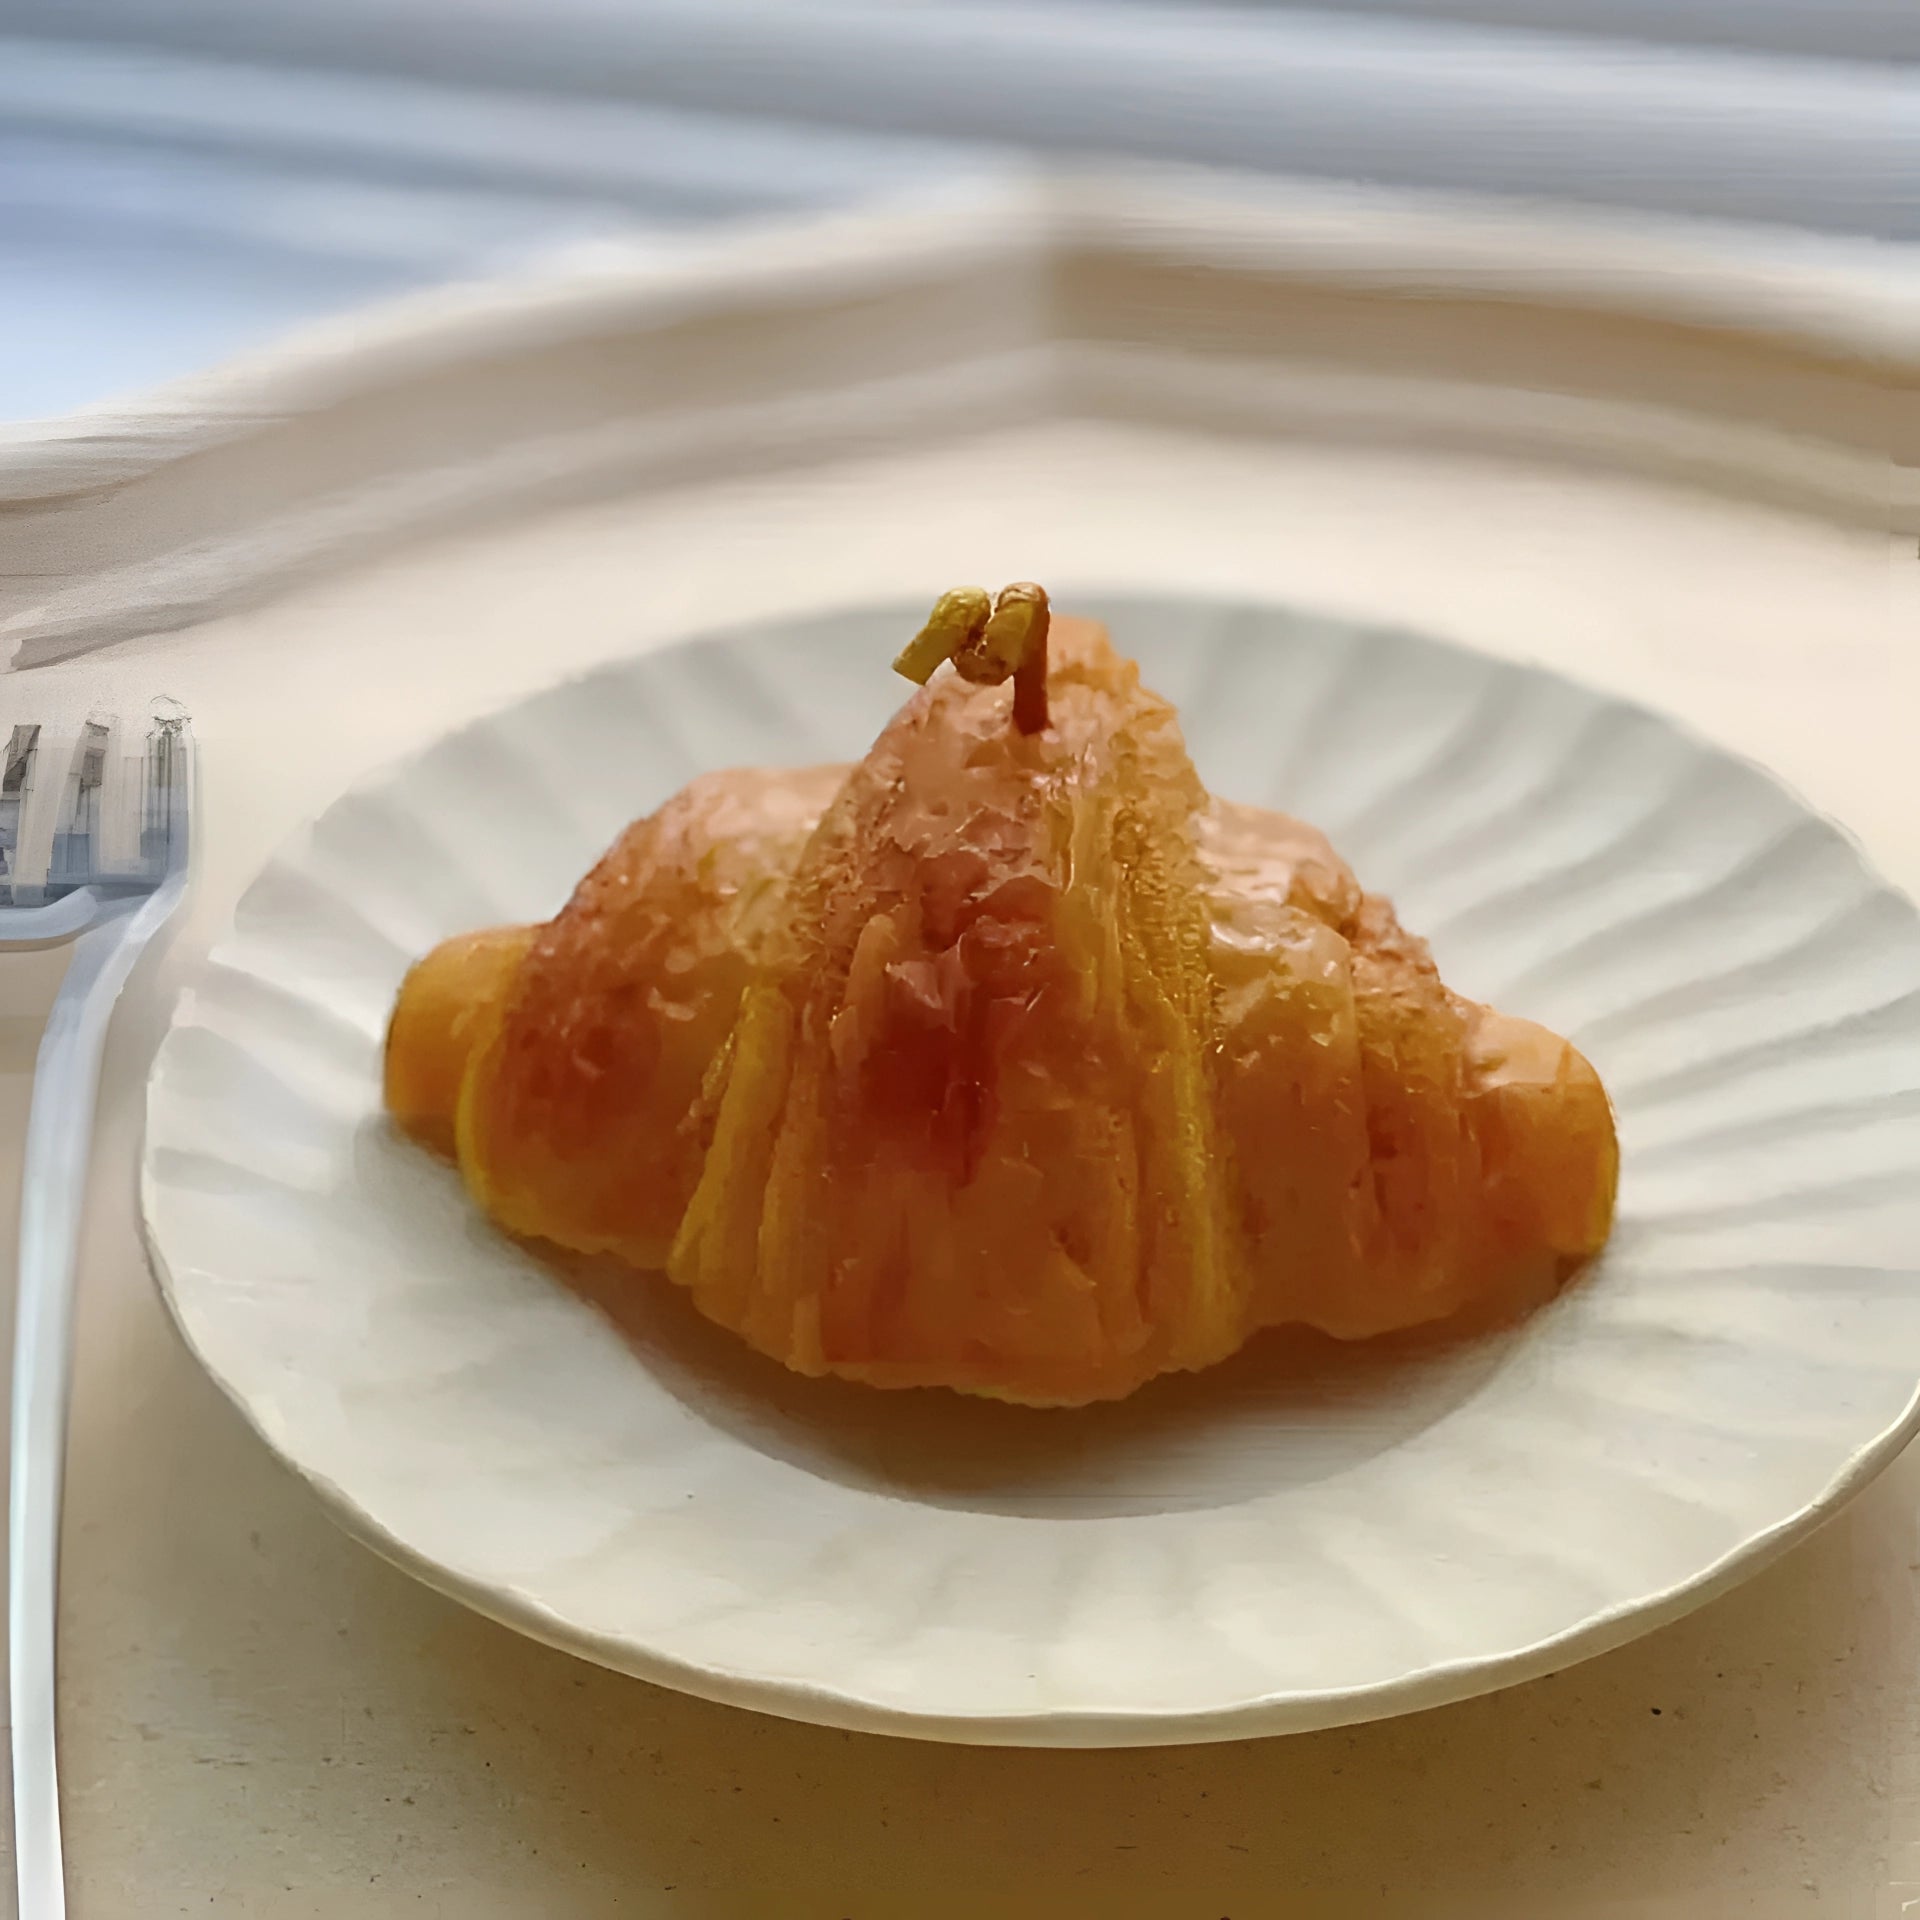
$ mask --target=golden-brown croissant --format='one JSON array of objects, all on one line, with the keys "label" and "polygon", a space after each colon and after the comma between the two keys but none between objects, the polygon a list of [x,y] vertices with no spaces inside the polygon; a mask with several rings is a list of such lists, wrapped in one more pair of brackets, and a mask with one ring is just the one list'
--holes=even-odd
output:
[{"label": "golden-brown croissant", "polygon": [[1172,711],[1090,624],[1056,620],[1043,681],[1016,675],[1016,692],[948,673],[913,697],[857,767],[703,777],[625,833],[552,922],[449,941],[407,976],[388,1037],[386,1099],[400,1125],[457,1161],[472,1196],[506,1230],[666,1272],[713,1319],[796,1370],[1064,1405],[1123,1395],[1157,1373],[1218,1362],[1262,1326],[1301,1322],[1352,1339],[1543,1294],[1607,1238],[1618,1162],[1612,1115],[1597,1075],[1566,1041],[1455,996],[1383,899],[1366,895],[1317,831],[1282,816],[1212,800],[1196,777]]}]

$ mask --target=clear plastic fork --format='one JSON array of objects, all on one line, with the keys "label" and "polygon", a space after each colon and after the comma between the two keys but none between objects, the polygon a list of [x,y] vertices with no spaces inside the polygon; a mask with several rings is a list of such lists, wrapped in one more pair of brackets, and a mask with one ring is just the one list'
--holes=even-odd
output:
[{"label": "clear plastic fork", "polygon": [[193,745],[185,714],[159,711],[142,733],[98,717],[68,736],[43,726],[15,726],[6,748],[0,795],[0,953],[71,945],[72,953],[37,1052],[22,1167],[11,1408],[8,1613],[15,1859],[19,1920],[63,1920],[66,1912],[56,1748],[55,1665],[59,1534],[73,1341],[76,1261],[100,1068],[111,1013],[136,960],[178,906],[187,884]]}]

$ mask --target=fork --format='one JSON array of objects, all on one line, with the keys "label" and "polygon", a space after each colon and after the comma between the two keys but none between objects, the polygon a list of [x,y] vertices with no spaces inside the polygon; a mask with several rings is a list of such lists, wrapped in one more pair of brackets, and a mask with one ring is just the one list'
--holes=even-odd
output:
[{"label": "fork", "polygon": [[15,1859],[19,1920],[62,1920],[66,1913],[56,1755],[55,1666],[59,1529],[73,1341],[75,1270],[93,1119],[106,1034],[113,1007],[136,959],[177,907],[186,889],[193,748],[187,718],[159,702],[143,736],[108,718],[92,718],[71,738],[40,725],[13,728],[0,778],[0,953],[72,945],[72,955],[38,1047],[23,1158],[13,1356],[9,1498],[9,1663]]}]

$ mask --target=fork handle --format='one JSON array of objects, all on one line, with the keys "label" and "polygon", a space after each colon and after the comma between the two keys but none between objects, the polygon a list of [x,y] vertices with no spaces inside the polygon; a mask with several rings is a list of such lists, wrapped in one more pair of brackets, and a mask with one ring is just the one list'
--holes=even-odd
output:
[{"label": "fork handle", "polygon": [[9,1660],[15,1854],[20,1920],[63,1920],[66,1913],[55,1742],[55,1653],[59,1530],[73,1341],[75,1273],[92,1129],[106,1033],[119,992],[145,940],[150,902],[118,904],[78,939],[38,1049],[23,1163],[13,1357],[9,1502]]}]

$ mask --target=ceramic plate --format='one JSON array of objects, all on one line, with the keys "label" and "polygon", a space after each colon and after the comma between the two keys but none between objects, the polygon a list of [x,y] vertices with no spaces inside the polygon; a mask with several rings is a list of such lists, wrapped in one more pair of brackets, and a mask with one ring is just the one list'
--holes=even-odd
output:
[{"label": "ceramic plate", "polygon": [[1088,1745],[1224,1738],[1349,1721],[1461,1697],[1568,1663],[1680,1614],[1803,1534],[1887,1461],[1915,1427],[1920,1349],[1920,921],[1841,834],[1767,776],[1657,716],[1549,675],[1424,639],[1249,606],[1084,598],[1180,708],[1198,766],[1216,792],[1305,814],[1426,934],[1457,987],[1567,1032],[1598,1065],[1618,1105],[1625,1157],[1617,1234],[1603,1262],[1547,1309],[1504,1333],[1378,1351],[1262,1342],[1216,1373],[1157,1383],[1121,1406],[1051,1414],[791,1378],[699,1321],[663,1282],[621,1329],[482,1224],[447,1171],[389,1134],[376,1097],[382,1026],[407,960],[452,931],[550,914],[617,829],[705,767],[857,757],[902,692],[886,664],[917,610],[877,609],[734,632],[602,669],[457,733],[335,804],[262,872],[177,1012],[150,1081],[142,1196],[155,1269],[187,1341],[260,1432],[368,1542],[437,1587],[560,1647],[702,1695],[834,1724],[963,1740]]}]

